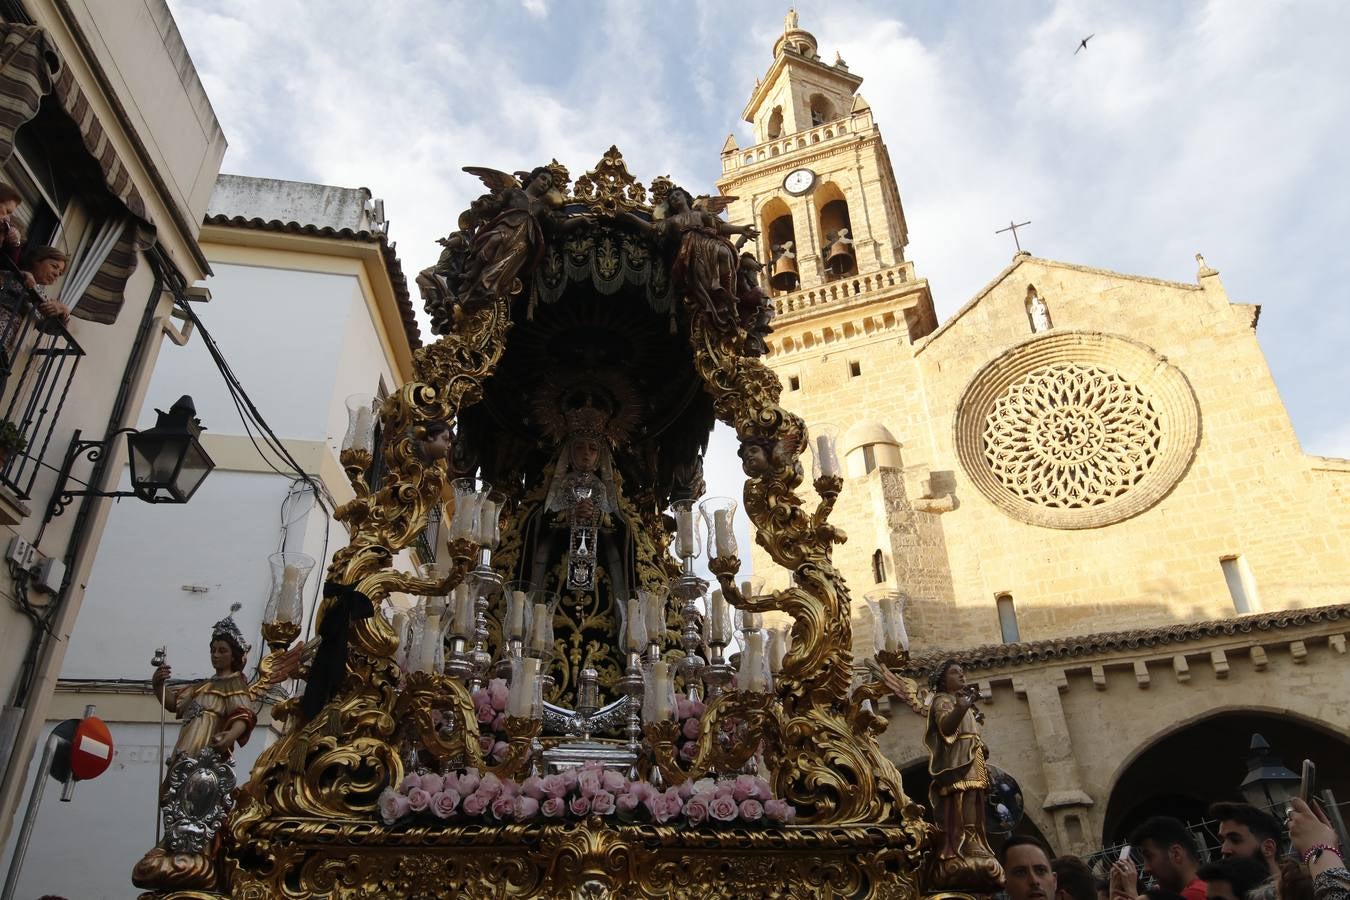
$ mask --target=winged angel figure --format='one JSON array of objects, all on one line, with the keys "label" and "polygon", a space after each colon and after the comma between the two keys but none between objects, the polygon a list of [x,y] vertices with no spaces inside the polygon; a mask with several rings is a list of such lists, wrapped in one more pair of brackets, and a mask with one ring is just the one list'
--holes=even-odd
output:
[{"label": "winged angel figure", "polygon": [[520,276],[532,270],[544,257],[546,236],[554,230],[567,231],[594,221],[588,216],[565,216],[562,211],[565,199],[549,167],[540,167],[513,175],[485,167],[464,167],[464,171],[479,177],[490,192],[475,200],[459,220],[461,231],[469,235],[468,257],[461,283],[465,286],[459,301],[469,305],[503,298],[521,291]]},{"label": "winged angel figure", "polygon": [[963,881],[1001,881],[1002,871],[988,844],[985,826],[986,795],[990,785],[987,748],[979,731],[985,717],[975,706],[975,686],[967,685],[961,665],[949,657],[933,670],[927,687],[894,672],[873,658],[868,661],[873,673],[903,703],[928,721],[924,741],[929,751],[930,805],[942,831],[937,866],[940,877]]},{"label": "winged angel figure", "polygon": [[736,197],[726,196],[693,198],[683,187],[671,186],[662,207],[658,207],[655,222],[649,222],[629,213],[624,218],[654,239],[676,247],[672,268],[673,283],[682,291],[712,313],[721,325],[735,318],[739,291],[737,250],[727,238],[733,234],[753,239],[760,233],[752,226],[735,226],[719,216]]}]

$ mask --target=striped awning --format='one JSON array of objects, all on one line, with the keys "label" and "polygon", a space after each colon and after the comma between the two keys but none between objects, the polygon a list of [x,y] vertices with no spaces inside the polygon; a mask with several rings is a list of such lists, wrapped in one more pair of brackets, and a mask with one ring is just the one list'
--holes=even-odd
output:
[{"label": "striped awning", "polygon": [[72,306],[72,315],[104,324],[115,322],[123,303],[124,286],[135,269],[138,251],[154,246],[155,230],[139,191],[70,69],[64,66],[44,31],[39,27],[4,22],[0,27],[0,164],[13,153],[15,134],[20,126],[35,117],[43,96],[54,92],[63,109],[76,126],[88,155],[97,163],[108,191],[130,214],[128,225],[99,268],[83,295]]}]

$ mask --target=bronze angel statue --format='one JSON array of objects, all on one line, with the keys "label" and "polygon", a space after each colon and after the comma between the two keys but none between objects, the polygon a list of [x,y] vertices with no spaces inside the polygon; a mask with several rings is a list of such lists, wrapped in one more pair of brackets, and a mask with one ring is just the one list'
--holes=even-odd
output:
[{"label": "bronze angel statue", "polygon": [[924,741],[929,753],[929,803],[940,830],[933,874],[935,884],[952,889],[995,890],[1002,886],[1003,871],[989,846],[985,826],[986,797],[991,783],[987,748],[981,736],[982,713],[975,707],[976,687],[966,683],[962,666],[949,657],[933,669],[926,689],[913,679],[897,674],[873,658],[868,665],[888,690],[927,721]]},{"label": "bronze angel statue", "polygon": [[624,219],[656,240],[666,243],[674,252],[671,270],[675,287],[712,314],[720,326],[735,322],[740,291],[740,261],[737,250],[728,238],[733,235],[742,235],[753,240],[760,233],[752,226],[735,226],[719,216],[736,197],[725,196],[693,198],[689,191],[673,185],[666,194],[665,203],[657,209],[655,222],[649,222],[630,213]]},{"label": "bronze angel statue", "polygon": [[490,191],[476,200],[458,220],[461,230],[472,235],[461,281],[465,288],[458,300],[467,305],[501,299],[521,291],[520,278],[538,265],[544,256],[546,235],[554,229],[564,231],[592,222],[589,216],[563,216],[564,197],[550,167],[537,167],[527,173],[519,172],[514,175],[483,167],[464,167],[464,171],[479,177]]}]

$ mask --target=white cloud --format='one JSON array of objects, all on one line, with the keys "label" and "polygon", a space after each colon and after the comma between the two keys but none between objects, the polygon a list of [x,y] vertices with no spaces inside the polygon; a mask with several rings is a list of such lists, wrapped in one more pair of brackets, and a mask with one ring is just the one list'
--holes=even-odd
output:
[{"label": "white cloud", "polygon": [[530,15],[536,18],[545,18],[548,14],[548,5],[546,0],[522,0],[522,6]]}]

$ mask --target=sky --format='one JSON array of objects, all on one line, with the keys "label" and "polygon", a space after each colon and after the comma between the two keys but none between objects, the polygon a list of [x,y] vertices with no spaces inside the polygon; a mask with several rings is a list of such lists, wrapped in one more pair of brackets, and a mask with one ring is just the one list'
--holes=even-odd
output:
[{"label": "sky", "polygon": [[[911,235],[907,255],[929,282],[940,319],[946,319],[1008,265],[1014,249],[1009,235],[993,233],[1013,219],[1032,223],[1020,231],[1023,247],[1038,256],[1151,277],[1194,283],[1197,250],[1218,270],[1233,301],[1262,304],[1258,336],[1304,449],[1311,453],[1350,457],[1350,306],[1345,295],[1350,279],[1350,167],[1344,164],[1350,139],[1350,4],[1339,2],[1119,2],[924,0],[811,0],[797,4],[801,26],[814,33],[826,62],[838,51],[857,75],[890,151]],[[432,263],[461,210],[483,189],[462,165],[519,171],[558,158],[576,178],[615,143],[640,181],[666,174],[697,192],[713,192],[726,135],[751,145],[750,126],[738,119],[758,76],[766,73],[787,6],[778,2],[522,0],[518,2],[237,0],[168,0],[229,142],[223,172],[369,188],[384,200],[391,233],[408,276]],[[734,436],[721,433],[709,455],[710,488],[737,496]]]}]

